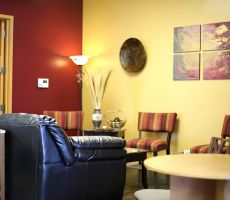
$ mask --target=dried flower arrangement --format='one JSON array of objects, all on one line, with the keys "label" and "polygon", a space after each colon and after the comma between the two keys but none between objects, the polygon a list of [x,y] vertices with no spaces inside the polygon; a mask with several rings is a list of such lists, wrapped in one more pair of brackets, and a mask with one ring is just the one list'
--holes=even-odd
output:
[{"label": "dried flower arrangement", "polygon": [[109,76],[111,72],[111,68],[110,67],[106,67],[98,66],[97,67],[89,66],[85,67],[85,66],[81,69],[83,69],[83,80],[87,85],[87,86],[89,89],[90,95],[93,105],[94,109],[101,109],[101,104],[104,94],[108,79]]}]

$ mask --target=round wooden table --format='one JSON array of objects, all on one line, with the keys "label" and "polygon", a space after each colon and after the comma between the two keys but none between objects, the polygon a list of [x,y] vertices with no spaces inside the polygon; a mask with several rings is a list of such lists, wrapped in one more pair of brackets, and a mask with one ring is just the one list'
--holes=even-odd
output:
[{"label": "round wooden table", "polygon": [[186,199],[187,200],[230,200],[230,154],[191,154],[187,155],[181,154],[177,154],[175,155],[170,155],[153,157],[148,159],[144,161],[144,165],[145,165],[147,169],[162,173],[169,174],[170,176],[170,181],[171,199],[174,200]]}]

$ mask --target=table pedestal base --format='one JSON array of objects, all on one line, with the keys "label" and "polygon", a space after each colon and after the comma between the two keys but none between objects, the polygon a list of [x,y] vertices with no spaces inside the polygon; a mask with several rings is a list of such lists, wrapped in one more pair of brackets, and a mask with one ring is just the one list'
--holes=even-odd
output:
[{"label": "table pedestal base", "polygon": [[196,199],[197,200],[225,200],[230,199],[230,181],[218,180],[203,179],[191,178],[175,176],[171,176],[170,179],[171,199],[172,200],[177,200],[181,199],[192,200]]}]

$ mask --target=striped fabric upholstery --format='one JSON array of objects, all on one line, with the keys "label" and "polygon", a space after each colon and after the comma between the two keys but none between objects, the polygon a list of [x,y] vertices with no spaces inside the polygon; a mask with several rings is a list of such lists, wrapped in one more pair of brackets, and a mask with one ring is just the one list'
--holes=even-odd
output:
[{"label": "striped fabric upholstery", "polygon": [[[230,115],[225,115],[225,116],[222,128],[221,137],[223,138],[230,137]],[[199,145],[195,146],[190,149],[191,153],[208,153],[209,145],[210,144],[202,144],[204,145]]]},{"label": "striped fabric upholstery", "polygon": [[138,130],[140,131],[144,131],[169,132],[173,132],[176,118],[177,114],[175,113],[155,113],[139,112],[138,117]]},{"label": "striped fabric upholstery", "polygon": [[65,130],[77,130],[77,134],[78,136],[81,130],[82,130],[83,120],[83,112],[81,111],[43,111],[43,114],[46,115],[53,117],[56,120],[57,124]]},{"label": "striped fabric upholstery", "polygon": [[207,153],[209,148],[209,144],[204,144],[206,145],[201,145],[195,146],[190,149],[191,153]]},{"label": "striped fabric upholstery", "polygon": [[151,132],[155,132],[159,133],[166,132],[168,133],[167,139],[141,138],[142,137],[132,139],[127,141],[127,145],[126,146],[131,148],[146,149],[152,151],[157,156],[157,152],[162,150],[166,150],[168,155],[170,152],[170,144],[171,134],[173,133],[175,125],[177,114],[175,113],[155,113],[143,112],[139,112],[138,117],[138,129],[140,133],[143,131]]},{"label": "striped fabric upholstery", "polygon": [[168,147],[167,142],[167,140],[161,139],[155,139],[139,138],[136,138],[132,139],[128,141],[127,142],[126,146],[130,148],[146,149],[151,151],[156,152],[166,149]]}]

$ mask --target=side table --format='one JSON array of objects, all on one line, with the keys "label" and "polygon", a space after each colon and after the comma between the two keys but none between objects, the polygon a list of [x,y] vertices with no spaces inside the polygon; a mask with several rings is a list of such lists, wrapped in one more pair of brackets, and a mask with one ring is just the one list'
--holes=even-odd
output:
[{"label": "side table", "polygon": [[135,162],[137,161],[141,163],[142,175],[142,183],[144,188],[148,188],[147,181],[147,170],[145,166],[144,165],[144,161],[147,157],[147,154],[148,150],[141,149],[129,148],[125,148],[127,152],[126,160],[127,164],[129,162]]},{"label": "side table", "polygon": [[87,136],[91,136],[102,135],[107,136],[120,137],[124,139],[125,137],[125,129],[120,130],[108,129],[98,129],[94,130],[85,130],[83,131],[83,135]]}]

